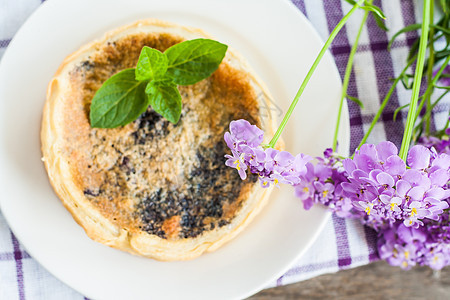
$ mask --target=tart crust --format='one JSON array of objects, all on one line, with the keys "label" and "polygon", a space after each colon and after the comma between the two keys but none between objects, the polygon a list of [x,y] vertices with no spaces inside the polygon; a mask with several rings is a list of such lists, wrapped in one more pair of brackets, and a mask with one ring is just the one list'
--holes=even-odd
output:
[{"label": "tart crust", "polygon": [[182,117],[177,125],[169,124],[150,108],[139,119],[125,126],[114,129],[91,128],[88,120],[90,103],[95,92],[107,78],[123,69],[135,66],[142,46],[146,45],[163,51],[175,43],[190,39],[211,37],[201,30],[152,19],[147,19],[113,30],[100,39],[86,45],[66,58],[49,84],[43,115],[41,134],[43,159],[52,186],[64,205],[91,239],[109,246],[138,255],[165,261],[193,259],[205,252],[213,251],[234,237],[248,225],[266,203],[271,188],[262,189],[254,175],[242,182],[235,170],[225,167],[223,155],[228,152],[223,141],[223,134],[231,120],[244,118],[264,129],[266,137],[273,135],[276,125],[270,109],[270,96],[264,85],[255,75],[243,58],[232,49],[228,49],[226,56],[219,68],[211,77],[191,86],[180,87],[183,103]]}]

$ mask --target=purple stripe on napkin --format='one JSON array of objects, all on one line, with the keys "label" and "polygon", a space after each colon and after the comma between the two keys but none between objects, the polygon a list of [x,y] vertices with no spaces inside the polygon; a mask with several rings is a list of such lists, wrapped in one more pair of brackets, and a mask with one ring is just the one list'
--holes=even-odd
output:
[{"label": "purple stripe on napkin", "polygon": [[[372,42],[368,45],[362,44],[358,45],[358,52],[364,52],[375,51],[386,52],[386,48],[388,44],[385,40],[381,42]],[[332,52],[334,56],[343,54],[348,55],[351,50],[351,44],[345,45],[336,45],[332,46]],[[402,40],[397,40],[392,43],[391,49],[400,48],[407,46],[415,41],[417,37],[409,37],[406,41]]]},{"label": "purple stripe on napkin", "polygon": [[292,0],[292,2],[303,14],[303,15],[307,16],[304,0]]},{"label": "purple stripe on napkin", "polygon": [[277,287],[280,286],[284,285],[283,284],[283,279],[285,275],[282,275],[281,277],[277,279],[276,284]]},{"label": "purple stripe on napkin", "polygon": [[14,253],[8,252],[6,253],[0,253],[0,261],[7,261],[14,260]]},{"label": "purple stripe on napkin", "polygon": [[[323,262],[303,265],[297,266],[290,269],[282,276],[278,279],[276,285],[280,286],[284,284],[284,279],[287,278],[304,274],[315,272],[326,269],[331,270],[336,267],[336,260],[329,260]],[[367,261],[367,255],[359,255],[352,258],[352,263],[358,262],[362,262]],[[374,259],[369,261],[377,260],[377,257],[375,253]]]},{"label": "purple stripe on napkin", "polygon": [[336,262],[335,260],[331,260],[326,262],[313,264],[303,265],[302,266],[293,268],[287,271],[284,275],[277,279],[277,286],[282,286],[283,284],[283,279],[286,277],[300,274],[305,273],[312,272],[324,269],[332,268],[332,267],[336,266]]},{"label": "purple stripe on napkin", "polygon": [[320,270],[325,268],[329,268],[337,265],[335,260],[330,260],[330,261],[312,264],[304,265],[294,268],[291,269],[282,276],[288,276],[302,273],[307,272],[311,272]]},{"label": "purple stripe on napkin", "polygon": [[350,250],[345,219],[337,217],[334,213],[332,218],[335,231],[336,235],[336,242],[338,258],[338,265],[340,269],[345,267],[351,265],[352,259],[350,254]]},{"label": "purple stripe on napkin", "polygon": [[[414,4],[410,1],[401,1],[402,15],[404,26],[408,26],[416,23]],[[404,33],[406,37],[409,47],[417,40],[419,36],[417,31],[411,31]],[[430,120],[430,128],[431,132],[437,131],[435,122],[434,115]],[[424,94],[427,86],[426,84],[422,84],[421,87],[420,94]],[[426,108],[424,107],[420,114],[422,116],[426,113]],[[433,110],[434,114],[436,114],[437,110]]]},{"label": "purple stripe on napkin", "polygon": [[18,241],[12,232],[11,233],[11,238],[13,245],[14,253],[14,257],[16,265],[16,270],[17,282],[18,286],[19,298],[20,300],[24,300],[25,298],[24,285],[23,268],[23,264],[22,259],[23,259],[22,252],[20,249],[19,243]]},{"label": "purple stripe on napkin", "polygon": [[11,41],[11,39],[6,39],[4,40],[0,40],[0,48],[6,48],[8,46]]},{"label": "purple stripe on napkin", "polygon": [[[389,40],[386,32],[378,27],[372,15],[369,15],[367,22],[368,33],[370,40],[376,41],[380,44],[372,44],[372,54],[375,66],[376,78],[380,103],[382,102],[392,84],[391,79],[396,77],[395,76],[392,58],[389,52],[385,51],[382,52],[376,51],[380,45],[384,45],[384,49],[386,49]],[[402,139],[404,128],[402,120],[402,114],[400,111],[396,122],[393,121],[392,115],[396,108],[400,106],[398,98],[397,91],[394,91],[388,103],[385,108],[382,118],[387,140],[391,141],[399,147]],[[376,1],[376,5],[380,6],[383,10],[381,1]]]},{"label": "purple stripe on napkin", "polygon": [[[11,261],[15,259],[15,253],[13,252],[3,252],[5,253],[0,253],[0,261]],[[22,251],[21,254],[22,259],[27,259],[32,257],[26,252]]]},{"label": "purple stripe on napkin", "polygon": [[379,257],[377,249],[377,235],[376,231],[366,226],[364,228],[365,237],[368,248],[369,258],[370,263],[379,259]]},{"label": "purple stripe on napkin", "polygon": [[[334,3],[331,1],[324,1],[323,5],[325,13],[327,19],[328,31],[331,33],[333,30],[342,19],[344,15],[341,4],[340,2]],[[348,40],[345,28],[343,28],[337,35],[333,42],[333,45],[336,46],[346,47],[349,53],[351,47]]]},{"label": "purple stripe on napkin", "polygon": [[[297,274],[308,273],[321,270],[326,268],[330,268],[336,266],[336,261],[334,260],[328,260],[328,261],[317,263],[312,264],[302,265],[301,266],[292,268],[285,273],[282,277],[292,276]],[[361,256],[356,256],[351,259],[354,261],[363,261],[367,259],[367,256],[363,255],[359,255]]]},{"label": "purple stripe on napkin", "polygon": [[[345,26],[336,37],[332,45],[331,50],[334,56],[341,78],[344,78],[349,55],[351,49],[351,45],[348,39]],[[350,121],[350,133],[351,138],[350,143],[350,153],[354,151],[358,145],[360,140],[364,137],[363,126],[363,121],[361,115],[361,111],[358,105],[352,101],[348,101],[349,115],[353,117]],[[327,19],[328,27],[328,31],[331,32],[343,17],[344,15],[342,7],[340,4],[332,3],[329,1],[324,1],[324,8]],[[348,94],[353,97],[359,98],[354,72],[352,72],[348,87]]]},{"label": "purple stripe on napkin", "polygon": [[[402,0],[400,4],[401,4],[401,11],[404,24],[405,27],[416,23],[415,16],[414,4],[413,1],[407,0]],[[417,39],[418,35],[417,31],[410,31],[405,33],[406,38],[408,46],[412,46],[412,45],[416,39]]]}]

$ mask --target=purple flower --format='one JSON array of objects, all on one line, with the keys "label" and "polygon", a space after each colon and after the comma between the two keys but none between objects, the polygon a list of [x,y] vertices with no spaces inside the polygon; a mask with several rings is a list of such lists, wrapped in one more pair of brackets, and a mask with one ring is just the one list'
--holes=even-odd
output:
[{"label": "purple flower", "polygon": [[324,157],[316,157],[316,164],[309,162],[305,165],[306,172],[300,176],[300,182],[295,185],[295,190],[294,194],[302,201],[305,209],[310,209],[316,202],[327,206],[340,217],[348,217],[353,218],[359,216],[359,213],[354,210],[351,199],[346,197],[340,184],[347,181],[347,175],[342,165],[342,160],[335,155],[330,148],[324,151]]},{"label": "purple flower", "polygon": [[385,213],[387,220],[390,223],[394,223],[396,220],[401,218],[402,211],[401,208],[400,208],[403,202],[403,199],[399,197],[395,196],[394,197],[386,195],[380,195],[379,199],[381,200],[386,207],[387,208]]},{"label": "purple flower", "polygon": [[256,167],[260,172],[261,170],[261,161],[265,161],[266,155],[266,154],[263,149],[259,148],[253,148],[245,144],[241,146],[242,152],[245,162],[247,162],[249,166],[251,166]]},{"label": "purple flower", "polygon": [[434,148],[437,153],[443,153],[450,154],[450,140],[447,138],[450,133],[446,131],[446,135],[447,135],[446,139],[440,139],[436,137],[431,136],[429,137],[421,137],[419,140],[419,144],[420,144],[430,149]]},{"label": "purple flower", "polygon": [[318,194],[319,201],[324,204],[326,204],[331,200],[334,198],[334,192],[335,188],[334,184],[333,184],[329,182],[324,183],[317,181],[315,182],[314,183],[314,187],[316,191]]},{"label": "purple flower", "polygon": [[428,168],[430,164],[431,153],[430,150],[425,147],[421,145],[415,145],[409,150],[407,158],[407,162],[410,167],[414,169],[420,169],[422,170]]},{"label": "purple flower", "polygon": [[425,203],[420,201],[412,201],[409,205],[405,205],[404,207],[404,211],[406,214],[404,221],[405,226],[411,226],[417,228],[421,225],[423,225],[422,219],[429,216],[431,213],[425,207]]},{"label": "purple flower", "polygon": [[246,179],[248,169],[252,174],[257,174],[262,188],[284,184],[293,185],[295,189],[294,193],[302,202],[305,209],[309,209],[317,203],[327,206],[340,217],[351,218],[359,218],[363,224],[370,226],[379,232],[378,248],[380,256],[391,264],[406,269],[416,265],[426,265],[438,270],[450,264],[450,182],[450,142],[429,137],[422,145],[413,146],[408,152],[406,163],[398,155],[398,150],[393,143],[385,141],[377,145],[365,144],[350,158],[342,160],[330,149],[326,149],[322,157],[316,157],[314,164],[309,156],[301,154],[295,156],[286,151],[262,147],[263,133],[259,128],[244,120],[230,122],[230,132],[225,133],[224,138],[233,155],[226,155],[226,165],[236,169],[242,179]]},{"label": "purple flower", "polygon": [[241,142],[234,137],[228,132],[225,132],[224,137],[224,139],[228,147],[233,151],[238,151],[240,148],[240,144]]},{"label": "purple flower", "polygon": [[308,162],[306,165],[306,170],[305,174],[301,178],[300,182],[295,186],[294,195],[300,199],[303,203],[305,209],[308,210],[312,207],[314,203],[314,199],[315,189],[313,183],[315,179],[315,166],[311,163]]},{"label": "purple flower", "polygon": [[417,228],[423,224],[423,219],[436,219],[449,206],[445,200],[448,196],[448,192],[444,192],[449,178],[450,158],[447,154],[438,154],[421,145],[417,145],[411,148],[407,157],[408,167],[398,155],[397,147],[389,142],[382,142],[376,146],[367,144],[362,146],[360,150],[355,152],[353,159],[347,159],[343,161],[343,167],[348,175],[348,182],[341,182],[344,195],[351,199],[355,209],[366,213],[364,223],[376,229],[383,229],[401,220],[405,226],[412,226]]},{"label": "purple flower", "polygon": [[311,182],[303,181],[302,181],[297,185],[295,186],[294,195],[300,199],[302,201],[306,201],[304,200],[311,199],[312,201],[312,198],[314,195],[315,190]]},{"label": "purple flower", "polygon": [[226,132],[224,136],[224,140],[232,152],[232,156],[226,155],[227,160],[226,165],[237,169],[241,178],[246,179],[247,175],[245,170],[249,169],[251,173],[257,174],[262,187],[268,187],[273,184],[277,186],[280,183],[294,185],[300,182],[300,176],[306,173],[306,163],[312,158],[306,155],[300,154],[294,157],[291,153],[271,148],[264,149],[260,146],[263,140],[263,131],[256,126],[251,124],[245,120],[238,120],[230,122],[230,132]]},{"label": "purple flower", "polygon": [[432,269],[439,270],[446,266],[450,264],[450,245],[448,244],[443,244],[441,245],[436,245],[430,249],[429,248],[425,248],[423,260],[423,265],[426,265],[432,268]]},{"label": "purple flower", "polygon": [[418,263],[421,255],[421,251],[427,238],[426,233],[422,229],[418,229],[407,227],[401,223],[396,223],[386,230],[381,232],[381,237],[378,241],[378,247],[380,258],[384,259],[393,266],[399,266],[402,268],[407,270]]},{"label": "purple flower", "polygon": [[247,166],[243,160],[236,151],[232,151],[233,156],[227,155],[224,156],[229,159],[224,163],[228,166],[237,169],[240,176],[242,180],[246,179],[247,176],[246,172]]},{"label": "purple flower", "polygon": [[441,221],[436,221],[425,219],[423,225],[417,228],[405,226],[402,222],[397,222],[387,229],[380,232],[380,237],[378,241],[378,247],[380,258],[385,259],[392,265],[401,267],[404,269],[408,269],[415,265],[425,265],[435,269],[441,269],[450,264],[450,228],[449,221],[450,211],[446,210],[442,215]]},{"label": "purple flower", "polygon": [[267,188],[271,186],[271,184],[273,181],[272,179],[267,177],[259,176],[259,178],[260,184],[262,188]]},{"label": "purple flower", "polygon": [[242,119],[230,122],[230,128],[231,136],[239,141],[245,141],[246,144],[251,147],[257,147],[262,143],[263,139],[263,134],[264,132],[255,125],[251,125],[248,121]]},{"label": "purple flower", "polygon": [[297,154],[292,162],[287,166],[284,169],[281,173],[281,174],[286,182],[287,181],[289,184],[294,185],[299,184],[301,180],[301,176],[306,174],[307,170],[306,166],[311,159],[311,157],[307,155],[301,154]]},{"label": "purple flower", "polygon": [[288,152],[286,151],[280,151],[272,148],[268,148],[265,152],[266,152],[266,156],[267,160],[265,162],[265,169],[266,169],[272,172],[280,173],[286,170],[288,166],[291,166],[294,161],[294,156]]},{"label": "purple flower", "polygon": [[440,216],[440,220],[426,220],[425,222],[429,233],[431,238],[434,242],[441,243],[450,243],[450,211],[446,211]]}]

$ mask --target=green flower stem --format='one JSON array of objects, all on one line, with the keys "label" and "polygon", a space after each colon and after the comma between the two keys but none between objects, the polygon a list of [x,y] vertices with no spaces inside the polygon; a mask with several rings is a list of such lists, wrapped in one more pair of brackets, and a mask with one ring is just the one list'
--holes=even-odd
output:
[{"label": "green flower stem", "polygon": [[[446,91],[437,98],[431,106],[429,111],[428,109],[422,120],[417,126],[416,125],[415,131],[420,133],[420,129],[424,128],[422,127],[421,126],[423,121],[431,117],[431,113],[434,108],[450,91]],[[415,133],[413,137],[413,141],[416,141],[418,136],[421,134]],[[448,122],[450,122],[450,120],[447,120],[447,122],[443,129],[444,131],[447,127],[448,129]]]},{"label": "green flower stem", "polygon": [[[432,86],[431,82],[433,77],[433,70],[435,54],[434,47],[434,43],[431,43],[429,52],[428,66],[427,73],[427,79],[428,87]],[[431,109],[431,97],[433,90],[431,88],[431,92],[425,93],[425,99],[427,107],[427,111]],[[430,8],[430,21],[433,22],[434,18],[434,1],[431,1]],[[425,126],[426,134],[429,135],[430,133],[430,120],[429,117],[426,121]],[[432,25],[430,28],[430,37],[434,37],[435,31],[434,33],[434,28]]]},{"label": "green flower stem", "polygon": [[[423,97],[425,98],[423,99],[427,99],[427,97],[431,97],[431,95],[433,91],[445,68],[449,63],[450,61],[450,56],[447,56],[446,60],[445,61],[440,68],[434,77],[428,84],[427,88],[424,93]],[[424,101],[422,101],[418,107],[414,122],[416,122],[423,107],[424,103]],[[431,114],[431,112],[434,107],[435,106],[430,104],[430,106],[427,106],[427,113]],[[420,121],[423,122],[423,121],[424,120]]]},{"label": "green flower stem", "polygon": [[[420,114],[420,112],[421,112],[426,101],[425,94],[426,96],[426,91],[422,97],[419,97],[418,105],[416,113],[414,120],[414,125],[417,120]],[[428,111],[428,108],[427,109]]]},{"label": "green flower stem", "polygon": [[299,89],[283,119],[281,123],[270,142],[269,147],[273,148],[278,140],[288,121],[300,98],[309,81],[317,67],[327,50],[336,36],[345,24],[351,15],[363,4],[364,0],[359,0],[347,14],[343,18],[332,31],[329,37],[319,53],[313,64],[308,72]]},{"label": "green flower stem", "polygon": [[423,17],[423,21],[421,29],[420,45],[419,46],[418,56],[413,85],[412,92],[412,96],[408,113],[406,127],[404,133],[399,155],[405,162],[407,155],[411,141],[412,136],[412,132],[414,128],[414,123],[421,84],[421,80],[423,72],[426,52],[428,37],[430,22],[430,6],[431,0],[424,0]]},{"label": "green flower stem", "polygon": [[[445,68],[449,63],[450,56],[447,56],[447,57],[444,63],[443,63],[438,71],[435,76],[428,80],[428,84],[427,88],[424,93],[423,98],[426,99],[430,99],[438,80],[439,80]],[[416,122],[423,107],[424,103],[423,100],[418,107],[414,122]],[[435,105],[432,105],[430,102],[430,106],[427,106],[427,113],[430,112],[430,114]],[[428,131],[426,135],[429,135]],[[423,120],[423,118],[421,122],[422,124]]]},{"label": "green flower stem", "polygon": [[[448,118],[443,130],[441,131],[445,132],[445,130],[449,127],[450,123],[450,118]],[[442,97],[448,93],[447,91],[446,93],[445,93],[440,97]],[[449,111],[449,115],[450,117],[450,113]]]},{"label": "green flower stem", "polygon": [[[347,94],[348,87],[352,70],[354,57],[357,50],[360,37],[368,16],[369,12],[370,11],[366,10],[362,19],[355,41],[352,46],[350,54],[348,60],[344,77],[342,90],[339,109],[336,123],[334,136],[333,143],[333,151],[336,152],[337,148],[337,143],[340,124],[341,115],[345,98],[346,98]],[[372,4],[373,0],[370,0],[369,3]]]},{"label": "green flower stem", "polygon": [[416,58],[416,55],[409,60],[407,64],[404,68],[401,73],[394,81],[390,89],[383,100],[381,105],[372,121],[370,126],[367,132],[366,132],[357,148],[359,150],[363,144],[365,144],[374,127],[381,116],[381,115],[395,90],[397,85],[400,81],[401,79],[407,71],[410,66],[412,65]]},{"label": "green flower stem", "polygon": [[[424,94],[424,97],[430,97],[435,86],[437,82],[440,78],[445,68],[450,62],[450,56],[447,56],[446,60],[444,62],[438,71],[435,76],[428,85],[427,89]],[[425,120],[428,124],[430,121],[431,112],[438,102],[437,100],[427,108],[427,112],[426,113],[422,119],[422,123]],[[416,121],[418,117],[419,113],[417,113],[415,122]],[[420,112],[420,108],[419,106],[418,112]],[[427,134],[429,134],[428,131]]]},{"label": "green flower stem", "polygon": [[[415,54],[407,63],[407,64],[404,68],[400,74],[394,81],[390,89],[386,95],[383,101],[368,130],[362,139],[360,143],[357,148],[359,150],[364,143],[366,142],[372,131],[374,127],[378,121],[384,109],[391,97],[393,92],[394,92],[397,85],[408,70],[409,68],[414,62],[417,58],[417,54]],[[418,109],[419,112],[423,106],[423,101],[421,101],[421,103]],[[441,72],[436,75],[435,80],[437,81],[439,77],[437,75],[442,73],[442,70]],[[436,40],[434,38],[434,40],[429,41],[428,46]],[[445,63],[442,69],[443,70],[445,67]],[[419,114],[416,114],[416,120],[418,115]],[[432,108],[434,107],[433,105]]]}]

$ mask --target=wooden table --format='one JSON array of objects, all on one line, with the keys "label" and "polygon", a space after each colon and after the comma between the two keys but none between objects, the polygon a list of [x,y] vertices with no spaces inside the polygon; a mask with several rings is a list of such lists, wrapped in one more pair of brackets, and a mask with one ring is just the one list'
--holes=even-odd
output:
[{"label": "wooden table", "polygon": [[436,278],[430,268],[422,267],[417,267],[408,271],[404,271],[397,267],[392,267],[383,261],[379,261],[368,265],[353,269],[337,272],[339,273],[324,275],[305,281],[285,286],[264,290],[248,299],[256,300],[269,299],[387,299],[406,299],[410,300],[421,299],[427,299],[446,300],[450,299],[450,267],[445,268],[441,271],[440,278]]}]

